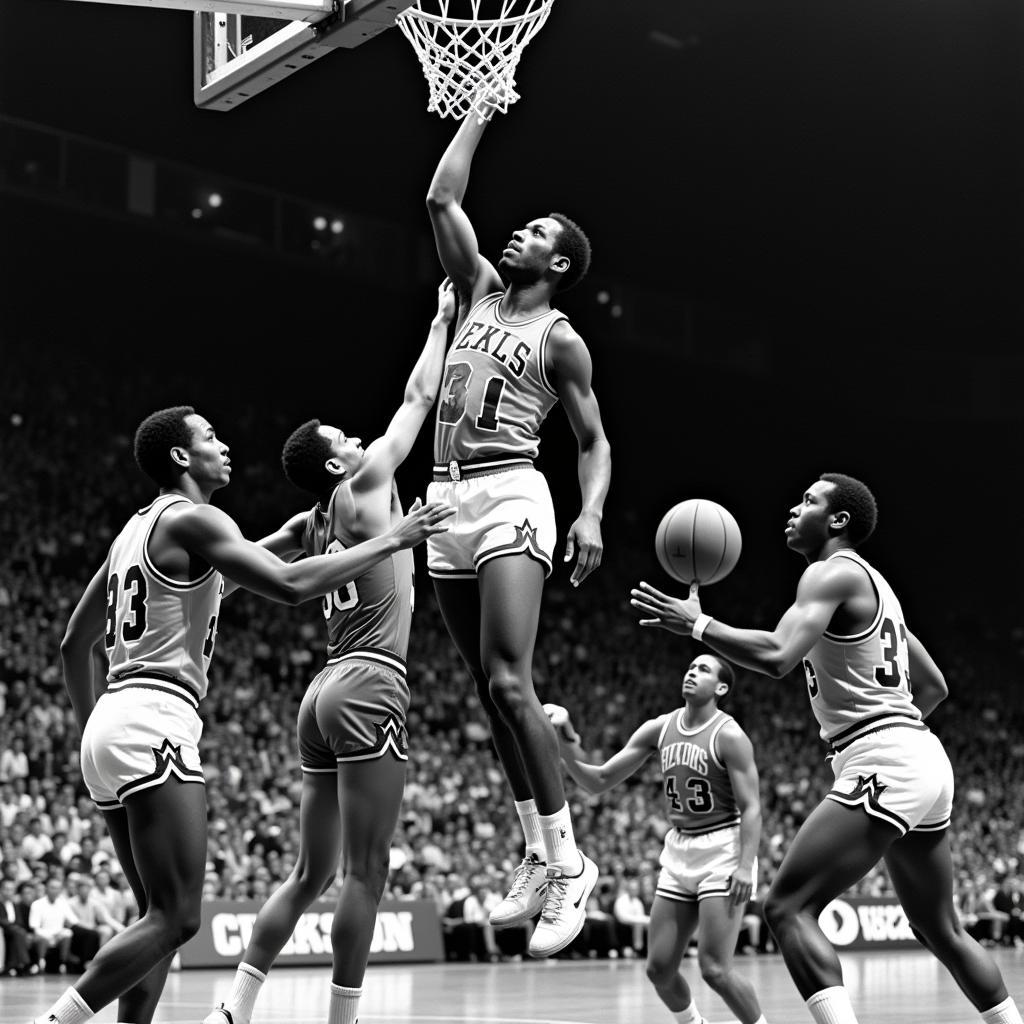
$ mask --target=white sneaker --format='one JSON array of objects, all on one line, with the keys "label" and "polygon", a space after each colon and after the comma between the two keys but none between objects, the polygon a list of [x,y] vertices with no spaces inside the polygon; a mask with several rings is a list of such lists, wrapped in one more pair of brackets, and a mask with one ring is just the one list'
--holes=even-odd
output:
[{"label": "white sneaker", "polygon": [[547,883],[546,865],[532,853],[520,863],[514,874],[512,883],[508,893],[500,903],[491,910],[488,921],[492,927],[500,929],[521,924],[537,915],[543,907]]},{"label": "white sneaker", "polygon": [[248,1022],[236,1021],[231,1012],[226,1009],[224,1004],[222,1003],[209,1012],[201,1024],[246,1024]]},{"label": "white sneaker", "polygon": [[581,852],[583,867],[578,875],[570,876],[555,868],[547,868],[547,889],[540,919],[531,937],[528,950],[531,956],[540,958],[550,956],[567,947],[582,929],[586,916],[586,903],[597,881],[599,873],[597,865]]}]

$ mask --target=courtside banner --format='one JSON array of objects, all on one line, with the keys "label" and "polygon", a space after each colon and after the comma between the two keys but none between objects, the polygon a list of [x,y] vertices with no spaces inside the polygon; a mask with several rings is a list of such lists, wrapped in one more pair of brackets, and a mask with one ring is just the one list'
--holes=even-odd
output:
[{"label": "courtside banner", "polygon": [[[436,962],[444,959],[441,925],[435,905],[430,900],[386,901],[379,907],[369,959],[369,963],[418,962]],[[182,968],[236,966],[250,938],[256,915],[262,904],[255,901],[218,901],[202,903],[202,916],[200,930],[180,951]],[[333,901],[317,901],[302,915],[290,939],[275,962],[275,968],[290,965],[330,964],[332,959],[331,930],[335,905]]]},{"label": "courtside banner", "polygon": [[914,936],[904,910],[895,898],[843,897],[834,900],[826,906],[819,916],[819,923],[829,941],[839,950],[922,948]]}]

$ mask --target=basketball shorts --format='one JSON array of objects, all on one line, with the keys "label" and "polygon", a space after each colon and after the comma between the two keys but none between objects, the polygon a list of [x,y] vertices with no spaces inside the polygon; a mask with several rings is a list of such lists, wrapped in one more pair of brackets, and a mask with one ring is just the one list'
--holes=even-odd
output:
[{"label": "basketball shorts", "polygon": [[395,655],[384,652],[367,652],[363,654],[347,654],[329,663],[310,684],[301,702],[297,722],[298,751],[302,771],[310,773],[335,772],[339,763],[373,760],[389,752],[401,761],[409,760],[406,721],[410,700],[404,662]]},{"label": "basketball shorts", "polygon": [[953,772],[947,755],[939,739],[931,731],[904,727],[881,729],[854,741],[835,754],[831,763],[836,782],[826,797],[849,807],[861,806],[868,814],[893,824],[903,835],[910,831],[939,831],[949,826],[954,792]]},{"label": "basketball shorts", "polygon": [[100,697],[84,729],[81,748],[81,768],[83,779],[92,799],[102,811],[119,808],[127,797],[164,783],[173,776],[183,782],[205,783],[198,748],[203,726],[193,703],[168,691],[147,688],[143,678],[115,692],[107,692]]},{"label": "basketball shorts", "polygon": [[[731,880],[739,865],[740,843],[740,826],[736,824],[710,832],[694,835],[688,835],[675,828],[670,829],[665,838],[659,861],[661,868],[657,882],[656,895],[675,901],[694,902],[707,898],[728,896]],[[749,879],[753,890],[756,886],[758,867],[755,856]]]},{"label": "basketball shorts", "polygon": [[460,480],[434,480],[427,486],[426,501],[444,501],[456,509],[455,513],[446,523],[448,531],[428,538],[428,572],[431,577],[446,579],[474,579],[480,566],[493,559],[507,555],[525,554],[542,564],[546,576],[550,575],[556,538],[555,514],[548,485],[544,475],[529,465],[509,470],[469,475]]}]

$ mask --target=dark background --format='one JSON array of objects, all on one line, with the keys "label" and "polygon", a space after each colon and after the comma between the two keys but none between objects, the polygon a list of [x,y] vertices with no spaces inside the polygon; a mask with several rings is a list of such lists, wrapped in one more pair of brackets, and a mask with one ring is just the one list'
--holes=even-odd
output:
[{"label": "dark background", "polygon": [[[713,497],[734,511],[744,532],[744,558],[722,590],[763,591],[782,609],[800,567],[781,542],[787,508],[822,470],[848,471],[874,486],[883,516],[877,538],[865,548],[902,594],[911,622],[955,604],[1021,621],[1018,575],[1024,553],[1017,509],[1024,337],[1024,9],[1017,0],[778,1],[558,0],[547,25],[526,51],[517,80],[523,99],[488,129],[465,198],[485,253],[496,255],[515,226],[555,208],[583,223],[596,251],[592,275],[560,303],[593,350],[597,391],[613,448],[614,472],[605,531],[608,550],[644,551],[622,579],[653,573],[653,533],[664,509],[687,496]],[[426,112],[427,87],[407,41],[393,30],[352,51],[338,51],[230,113],[198,111],[193,103],[191,14],[51,0],[4,0],[0,8],[0,115],[52,128],[403,226],[402,275],[366,276],[56,202],[5,176],[0,181],[4,402],[21,410],[80,407],[79,431],[131,430],[144,414],[164,404],[192,400],[213,420],[241,463],[275,466],[280,442],[295,422],[316,414],[364,437],[386,425],[429,319],[436,281],[423,198],[434,166],[455,126]],[[573,437],[559,411],[546,430],[540,461],[551,479],[564,531],[577,504]],[[421,493],[431,452],[427,430],[399,479],[405,496]],[[38,458],[59,458],[61,425],[53,429]],[[239,515],[247,499],[237,487],[222,503]],[[596,298],[602,289],[623,309],[617,319]],[[245,524],[255,532],[274,525],[262,511]]]}]

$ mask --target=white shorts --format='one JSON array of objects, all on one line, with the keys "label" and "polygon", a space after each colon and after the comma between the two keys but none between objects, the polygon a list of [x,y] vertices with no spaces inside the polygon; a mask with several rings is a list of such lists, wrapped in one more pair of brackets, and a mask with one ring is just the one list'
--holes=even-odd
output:
[{"label": "white shorts", "polygon": [[903,835],[910,831],[939,831],[949,826],[954,792],[953,770],[940,740],[926,728],[892,727],[873,732],[854,741],[833,756],[832,763],[835,783],[827,798],[850,807],[860,806],[869,814],[893,824]]},{"label": "white shorts", "polygon": [[195,709],[187,700],[164,691],[146,688],[141,677],[128,687],[100,696],[83,732],[81,751],[81,767],[83,778],[93,800],[102,811],[119,808],[127,797],[165,782],[172,774],[184,782],[205,783],[197,747],[204,727]]},{"label": "white shorts", "polygon": [[[711,897],[723,897],[729,894],[732,878],[739,864],[740,844],[740,826],[736,824],[698,835],[688,835],[673,827],[667,834],[659,861],[661,868],[657,882],[656,895],[677,901],[694,902]],[[749,879],[753,890],[756,886],[758,867],[755,856]]]},{"label": "white shorts", "polygon": [[551,496],[545,477],[530,465],[491,473],[465,473],[462,480],[436,479],[427,486],[426,501],[444,501],[457,510],[446,523],[448,531],[428,538],[428,572],[431,577],[446,579],[471,579],[476,577],[479,567],[489,560],[506,555],[524,554],[543,564],[546,576],[550,575],[556,538],[555,516]]}]

